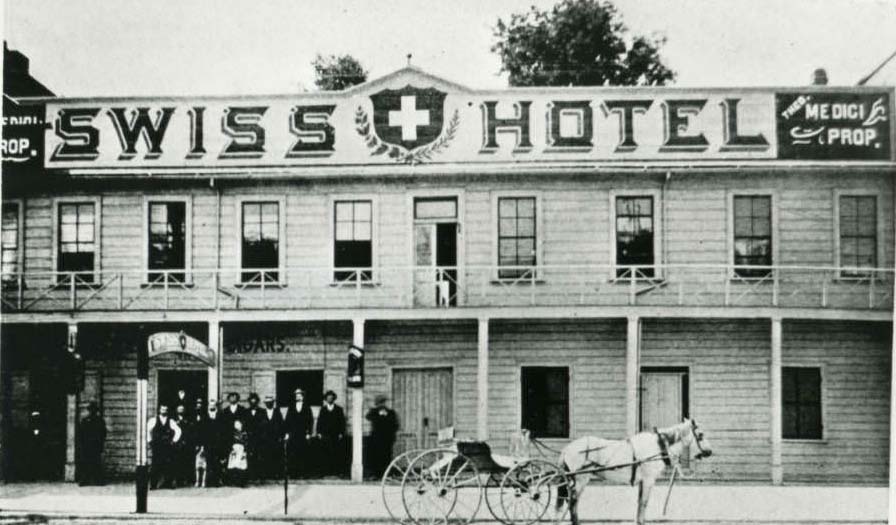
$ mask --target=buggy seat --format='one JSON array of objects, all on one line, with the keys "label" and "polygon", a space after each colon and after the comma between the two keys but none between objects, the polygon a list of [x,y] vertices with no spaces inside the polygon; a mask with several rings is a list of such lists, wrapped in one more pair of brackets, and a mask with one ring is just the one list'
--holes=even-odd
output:
[{"label": "buggy seat", "polygon": [[478,441],[458,441],[457,446],[458,452],[470,459],[479,471],[486,472],[501,472],[509,470],[519,462],[520,458],[492,453],[490,447],[486,442]]}]

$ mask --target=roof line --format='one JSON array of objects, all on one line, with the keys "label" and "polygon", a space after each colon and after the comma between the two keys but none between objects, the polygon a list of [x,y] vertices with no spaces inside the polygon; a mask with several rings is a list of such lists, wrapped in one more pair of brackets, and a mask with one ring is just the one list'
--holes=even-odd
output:
[{"label": "roof line", "polygon": [[896,49],[886,59],[875,68],[867,75],[859,80],[857,83],[858,86],[863,86],[870,80],[884,67],[892,60],[896,57]]}]

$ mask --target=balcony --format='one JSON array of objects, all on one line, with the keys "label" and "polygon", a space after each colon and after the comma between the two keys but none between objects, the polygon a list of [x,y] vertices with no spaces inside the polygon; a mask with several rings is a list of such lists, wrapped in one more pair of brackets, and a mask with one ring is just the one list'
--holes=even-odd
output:
[{"label": "balcony", "polygon": [[605,306],[795,308],[882,311],[893,309],[893,269],[798,266],[749,267],[749,271],[724,265],[668,265],[645,268],[591,265],[520,267],[471,266],[457,267],[429,267],[319,268],[299,267],[275,269],[197,269],[166,272],[126,271],[72,272],[31,272],[2,275],[2,312],[7,313],[134,311],[155,311],[341,309],[402,309]]}]

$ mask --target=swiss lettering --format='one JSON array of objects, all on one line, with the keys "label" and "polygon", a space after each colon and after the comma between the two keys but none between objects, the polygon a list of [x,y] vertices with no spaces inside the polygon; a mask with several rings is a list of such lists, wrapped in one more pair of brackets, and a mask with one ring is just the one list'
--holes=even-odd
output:
[{"label": "swiss lettering", "polygon": [[329,123],[329,118],[335,109],[336,105],[316,105],[312,106],[297,106],[292,109],[292,116],[290,120],[290,132],[298,138],[286,155],[287,158],[318,155],[330,155],[334,150],[335,136],[334,127]]},{"label": "swiss lettering", "polygon": [[206,152],[204,145],[204,115],[205,107],[192,107],[188,112],[190,119],[190,149],[186,158],[198,158],[204,156]]},{"label": "swiss lettering", "polygon": [[251,107],[230,107],[224,110],[224,115],[222,119],[222,132],[232,139],[224,148],[218,158],[259,158],[265,153],[265,130],[260,123],[263,116],[268,108],[264,106],[253,106]]},{"label": "swiss lettering", "polygon": [[175,108],[171,107],[164,107],[157,111],[155,120],[150,119],[149,108],[141,107],[131,110],[129,119],[125,107],[113,107],[106,112],[110,117],[117,133],[122,150],[119,159],[124,161],[136,157],[136,144],[141,135],[148,150],[143,158],[149,159],[155,159],[161,156],[162,152],[161,145],[167,127]]},{"label": "swiss lettering", "polygon": [[50,160],[59,161],[94,160],[99,156],[100,133],[98,129],[92,125],[94,119],[99,112],[101,108],[71,108],[59,110],[54,121],[54,133],[64,141],[55,147]]}]

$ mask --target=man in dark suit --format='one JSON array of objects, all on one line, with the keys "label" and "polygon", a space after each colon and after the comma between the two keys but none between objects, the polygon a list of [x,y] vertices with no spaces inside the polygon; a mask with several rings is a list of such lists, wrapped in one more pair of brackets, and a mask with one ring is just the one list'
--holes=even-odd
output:
[{"label": "man in dark suit", "polygon": [[174,420],[181,429],[182,434],[180,439],[175,445],[173,459],[173,468],[175,484],[179,486],[190,486],[192,483],[195,453],[194,449],[195,439],[195,428],[192,423],[192,419],[187,416],[187,407],[181,404],[176,406]]},{"label": "man in dark suit", "polygon": [[317,434],[320,438],[323,451],[322,466],[323,475],[342,475],[344,466],[344,438],[346,427],[346,421],[343,408],[335,403],[338,395],[330,389],[324,396],[324,402],[319,413],[317,423]]},{"label": "man in dark suit", "polygon": [[206,486],[219,486],[222,480],[223,464],[227,459],[229,451],[229,441],[232,431],[226,431],[224,418],[219,414],[216,400],[210,398],[206,414],[201,420],[200,430],[198,436],[206,456]]},{"label": "man in dark suit", "polygon": [[276,406],[273,396],[265,396],[264,407],[257,422],[257,428],[260,470],[260,477],[269,479],[280,478],[282,474],[283,450],[282,442],[283,432],[283,420],[280,411]]},{"label": "man in dark suit", "polygon": [[378,478],[382,477],[392,458],[392,452],[396,434],[399,427],[398,419],[396,413],[386,406],[387,396],[378,394],[375,398],[375,407],[368,411],[366,418],[371,424],[371,432],[369,437],[368,456],[368,464],[374,476]]},{"label": "man in dark suit", "polygon": [[87,408],[87,416],[81,419],[78,429],[78,450],[79,448],[77,471],[79,485],[103,485],[103,478],[102,455],[107,432],[105,423],[99,412],[99,408],[97,402],[90,402]]},{"label": "man in dark suit", "polygon": [[294,391],[295,402],[288,408],[284,422],[285,437],[288,441],[288,451],[290,470],[293,476],[298,478],[305,477],[308,473],[309,458],[307,457],[308,441],[312,434],[313,428],[313,415],[309,406],[304,399],[304,391],[300,388]]},{"label": "man in dark suit", "polygon": [[260,479],[259,445],[260,441],[259,428],[262,412],[259,406],[259,397],[257,393],[251,392],[248,397],[248,407],[245,411],[245,415],[244,428],[247,433],[248,440],[247,445],[247,461],[248,465],[247,474],[249,479]]}]

